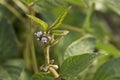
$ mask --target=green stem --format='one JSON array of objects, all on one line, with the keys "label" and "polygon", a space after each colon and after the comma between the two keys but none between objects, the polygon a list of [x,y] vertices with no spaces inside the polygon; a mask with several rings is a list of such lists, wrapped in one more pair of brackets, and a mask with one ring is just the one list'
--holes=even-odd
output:
[{"label": "green stem", "polygon": [[32,63],[35,74],[36,73],[40,72],[38,70],[38,68],[37,61],[35,53],[34,45],[33,41],[33,37],[31,33],[31,42],[30,40],[31,44],[31,49],[32,59]]},{"label": "green stem", "polygon": [[29,36],[26,36],[26,43],[24,49],[23,56],[26,64],[26,68],[27,70],[31,70],[31,65],[30,56],[30,52],[29,48],[30,50],[29,43]]},{"label": "green stem", "polygon": [[[35,73],[38,73],[39,72],[38,69],[37,61],[35,51],[33,39],[32,28],[33,24],[32,26],[32,21],[30,19],[30,44],[31,48],[30,46],[32,57],[32,65]],[[31,7],[29,7],[29,14],[31,14],[32,16],[33,11],[32,13]]]}]

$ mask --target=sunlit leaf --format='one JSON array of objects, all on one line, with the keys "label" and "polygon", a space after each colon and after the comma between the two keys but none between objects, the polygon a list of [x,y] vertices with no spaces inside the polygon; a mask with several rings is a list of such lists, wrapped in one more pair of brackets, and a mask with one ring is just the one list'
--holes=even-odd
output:
[{"label": "sunlit leaf", "polygon": [[60,69],[60,73],[62,77],[66,79],[69,78],[74,77],[79,75],[79,73],[86,69],[88,66],[92,64],[92,63],[95,59],[97,55],[98,54],[93,53],[87,54],[88,53],[80,55],[70,57],[65,60],[62,65]]},{"label": "sunlit leaf", "polygon": [[71,7],[67,8],[68,9],[64,8],[66,9],[62,12],[64,13],[61,13],[61,14],[56,20],[50,27],[49,30],[55,29],[59,27],[64,19],[68,12]]},{"label": "sunlit leaf", "polygon": [[95,74],[94,79],[92,80],[119,80],[120,78],[120,58],[114,58],[116,59],[112,59],[103,64],[97,71]]},{"label": "sunlit leaf", "polygon": [[42,20],[36,17],[31,15],[27,15],[30,19],[39,24],[41,28],[45,31],[49,30],[48,29],[48,24]]},{"label": "sunlit leaf", "polygon": [[96,39],[94,37],[90,36],[85,36],[77,40],[70,44],[66,50],[64,55],[64,59],[65,59],[71,56],[79,55],[85,53],[93,53],[95,47]]}]

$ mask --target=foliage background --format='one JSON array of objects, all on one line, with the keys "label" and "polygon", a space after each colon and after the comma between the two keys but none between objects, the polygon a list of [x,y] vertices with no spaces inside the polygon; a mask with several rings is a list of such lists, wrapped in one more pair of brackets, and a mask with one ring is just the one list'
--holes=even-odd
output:
[{"label": "foliage background", "polygon": [[[30,80],[31,77],[34,73],[34,66],[35,64],[33,54],[35,53],[37,57],[37,63],[39,68],[44,62],[44,57],[43,50],[40,46],[40,45],[39,41],[37,41],[35,36],[34,35],[35,32],[41,30],[38,26],[38,25],[34,23],[30,24],[30,22],[26,16],[26,14],[29,14],[31,10],[32,11],[31,13],[36,16],[48,23],[50,24],[55,21],[55,20],[59,15],[65,6],[72,6],[72,7],[62,24],[60,29],[65,29],[70,31],[70,33],[61,40],[58,45],[53,46],[51,49],[50,55],[52,59],[55,59],[55,63],[61,65],[63,62],[63,56],[67,47],[74,41],[78,39],[82,36],[88,34],[95,36],[97,40],[96,47],[97,51],[98,50],[105,55],[98,60],[100,61],[94,64],[97,66],[91,66],[84,79],[85,80],[92,80],[92,78],[97,68],[105,62],[109,60],[120,56],[120,5],[120,1],[118,0],[0,0],[0,79],[9,80]],[[34,3],[31,8],[27,5]],[[119,76],[118,80],[120,79],[120,77]],[[94,79],[97,80],[99,79]]]}]

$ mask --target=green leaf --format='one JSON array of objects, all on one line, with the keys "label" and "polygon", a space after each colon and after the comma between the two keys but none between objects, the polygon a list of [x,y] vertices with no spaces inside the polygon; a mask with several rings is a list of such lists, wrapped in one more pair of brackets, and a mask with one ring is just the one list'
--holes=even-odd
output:
[{"label": "green leaf", "polygon": [[71,7],[70,7],[66,9],[65,7],[65,10],[63,12],[56,20],[50,27],[49,30],[55,29],[59,27],[64,19],[68,12]]},{"label": "green leaf", "polygon": [[12,80],[11,76],[9,74],[4,68],[0,66],[0,80]]},{"label": "green leaf", "polygon": [[8,23],[8,22],[5,18],[1,18],[0,21],[0,60],[7,59],[8,58],[17,56],[18,48],[17,39],[12,25]]},{"label": "green leaf", "polygon": [[70,32],[66,30],[52,30],[52,34],[58,36],[63,36],[68,34]]},{"label": "green leaf", "polygon": [[120,51],[113,45],[109,43],[107,43],[97,42],[97,48],[99,48],[99,49],[104,51],[110,55],[115,56],[116,56],[116,57],[120,55]]},{"label": "green leaf", "polygon": [[43,30],[46,31],[48,30],[48,24],[42,20],[36,17],[31,15],[27,15],[29,18],[40,25],[40,28],[41,26]]},{"label": "green leaf", "polygon": [[12,59],[7,61],[3,64],[5,68],[5,66],[13,66],[18,67],[22,69],[25,67],[24,61],[21,59]]},{"label": "green leaf", "polygon": [[23,71],[25,67],[24,61],[20,59],[13,59],[15,60],[10,60],[4,63],[3,66],[4,68],[8,73],[11,77],[12,80],[19,80],[20,77],[22,72],[23,72]]},{"label": "green leaf", "polygon": [[40,74],[36,74],[32,76],[32,80],[54,80],[54,78],[48,74],[42,73],[38,73]]},{"label": "green leaf", "polygon": [[85,53],[93,53],[95,47],[96,39],[94,37],[90,36],[85,36],[77,40],[70,44],[66,50],[64,55],[64,59],[65,59],[71,56],[79,55]]},{"label": "green leaf", "polygon": [[7,62],[3,62],[5,63],[1,65],[0,68],[0,80],[19,80],[20,77],[22,72],[24,69],[25,68],[24,61],[20,59],[15,59],[13,60],[8,60]]},{"label": "green leaf", "polygon": [[120,15],[120,0],[104,0],[105,5],[115,12],[119,15]]},{"label": "green leaf", "polygon": [[86,3],[82,0],[66,0],[67,2],[77,5],[81,7],[85,7],[86,8],[87,7]]},{"label": "green leaf", "polygon": [[60,69],[60,71],[61,77],[65,78],[65,79],[78,76],[79,74],[80,73],[85,70],[88,66],[92,64],[92,63],[95,59],[97,55],[98,54],[93,53],[89,54],[88,53],[86,54],[79,55],[77,56],[73,56],[66,59],[63,63]]},{"label": "green leaf", "polygon": [[120,80],[120,58],[115,58],[113,59],[112,59],[103,64],[97,71],[95,74],[94,79],[92,80]]}]

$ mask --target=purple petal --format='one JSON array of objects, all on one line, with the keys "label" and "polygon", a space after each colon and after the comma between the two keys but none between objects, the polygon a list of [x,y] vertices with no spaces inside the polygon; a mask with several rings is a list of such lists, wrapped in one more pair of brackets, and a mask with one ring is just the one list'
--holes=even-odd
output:
[{"label": "purple petal", "polygon": [[47,38],[46,37],[42,37],[41,40],[41,42],[44,42],[42,43],[47,42]]}]

